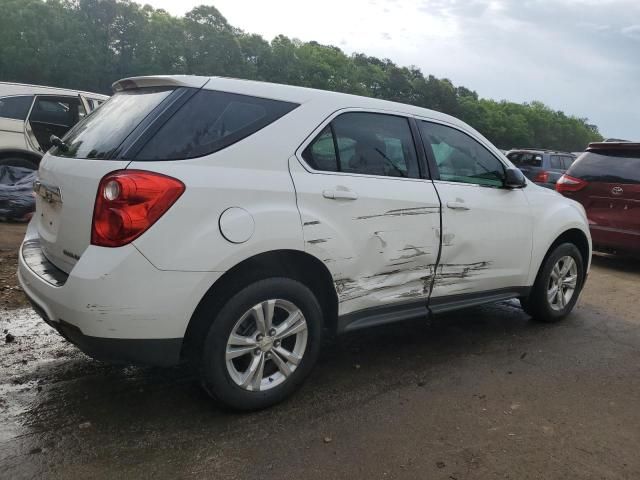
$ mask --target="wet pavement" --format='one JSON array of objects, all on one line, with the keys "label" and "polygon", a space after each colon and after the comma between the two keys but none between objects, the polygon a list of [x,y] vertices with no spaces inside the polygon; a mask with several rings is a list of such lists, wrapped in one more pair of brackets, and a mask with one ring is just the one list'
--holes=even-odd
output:
[{"label": "wet pavement", "polygon": [[0,330],[15,337],[8,343],[0,336],[0,478],[275,478],[379,478],[480,479],[569,478],[640,479],[640,287],[640,261],[598,257],[577,311],[557,326],[532,323],[513,301],[439,317],[431,327],[419,321],[373,329],[326,342],[319,364],[300,392],[279,406],[256,414],[237,414],[224,411],[211,402],[185,368],[161,369],[110,366],[87,358],[25,308],[0,310]]}]

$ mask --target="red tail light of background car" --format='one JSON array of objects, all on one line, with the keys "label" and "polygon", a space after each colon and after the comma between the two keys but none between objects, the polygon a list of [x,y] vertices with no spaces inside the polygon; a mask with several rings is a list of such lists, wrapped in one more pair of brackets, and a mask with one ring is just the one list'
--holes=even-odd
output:
[{"label": "red tail light of background car", "polygon": [[98,246],[111,247],[118,247],[129,243],[146,231],[172,206],[185,190],[184,184],[177,179],[153,172],[134,170],[120,170],[108,174],[100,181],[94,207],[91,236],[91,244]]},{"label": "red tail light of background car", "polygon": [[541,183],[547,183],[549,180],[549,172],[544,170],[539,172],[538,172],[534,179],[534,182]]},{"label": "red tail light of background car", "polygon": [[561,193],[566,192],[576,192],[581,190],[587,186],[588,182],[584,180],[570,176],[570,175],[565,174],[556,182],[556,191]]}]

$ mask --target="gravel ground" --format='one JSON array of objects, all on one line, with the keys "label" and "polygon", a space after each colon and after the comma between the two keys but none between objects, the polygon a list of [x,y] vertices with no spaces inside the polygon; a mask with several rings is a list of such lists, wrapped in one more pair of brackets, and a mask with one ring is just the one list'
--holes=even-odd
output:
[{"label": "gravel ground", "polygon": [[15,264],[9,265],[24,226],[0,226],[2,256],[0,286],[9,285],[12,291],[2,290],[0,312],[0,374],[0,478],[164,478],[269,479],[306,478],[534,479],[545,478],[640,479],[640,315],[638,307],[640,260],[598,256],[577,310],[565,321],[554,326],[531,323],[514,301],[439,317],[431,326],[419,321],[373,329],[327,342],[316,370],[299,393],[285,403],[263,412],[241,415],[223,411],[209,401],[185,368],[159,369],[110,366],[90,359],[67,343],[23,305],[22,293],[15,289]]}]

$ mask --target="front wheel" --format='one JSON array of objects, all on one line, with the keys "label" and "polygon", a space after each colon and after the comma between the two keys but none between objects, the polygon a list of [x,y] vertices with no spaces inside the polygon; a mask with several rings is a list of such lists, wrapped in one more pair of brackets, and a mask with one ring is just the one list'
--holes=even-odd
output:
[{"label": "front wheel", "polygon": [[239,410],[257,410],[279,402],[294,392],[310,372],[318,357],[322,331],[322,311],[314,294],[304,285],[297,281],[286,278],[272,278],[253,283],[237,293],[228,301],[213,321],[205,340],[200,368],[203,387],[208,393],[227,407]]},{"label": "front wheel", "polygon": [[567,316],[573,309],[577,301],[584,282],[584,262],[581,254],[575,245],[570,243],[565,243],[556,247],[546,259],[540,270],[530,295],[527,299],[520,300],[526,312],[530,314],[534,320],[545,322],[556,322]]}]

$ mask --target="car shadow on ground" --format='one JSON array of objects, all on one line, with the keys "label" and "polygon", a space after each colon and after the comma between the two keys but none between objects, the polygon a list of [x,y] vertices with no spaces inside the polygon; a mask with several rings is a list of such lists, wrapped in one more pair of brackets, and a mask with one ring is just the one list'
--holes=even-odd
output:
[{"label": "car shadow on ground", "polygon": [[22,339],[23,345],[16,353],[17,371],[10,382],[22,390],[22,397],[14,391],[7,400],[15,403],[20,436],[34,434],[38,441],[52,446],[62,440],[61,431],[91,429],[98,435],[120,435],[125,443],[141,437],[172,435],[188,430],[191,434],[218,432],[259,419],[276,428],[283,410],[291,418],[307,419],[365,403],[384,393],[407,386],[426,386],[439,380],[437,372],[445,366],[475,362],[485,356],[502,358],[505,374],[527,354],[527,344],[532,346],[547,332],[553,336],[554,327],[531,322],[514,301],[496,305],[476,308],[437,317],[429,324],[422,319],[380,327],[326,340],[318,365],[302,389],[289,400],[271,409],[246,415],[236,415],[219,407],[207,397],[188,368],[183,366],[168,369],[112,366],[88,358],[52,333],[42,351],[31,350],[27,358],[19,355],[29,350],[29,337]]},{"label": "car shadow on ground", "polygon": [[596,252],[593,253],[592,260],[592,265],[604,268],[631,273],[640,273],[640,256],[622,255],[618,255]]}]

